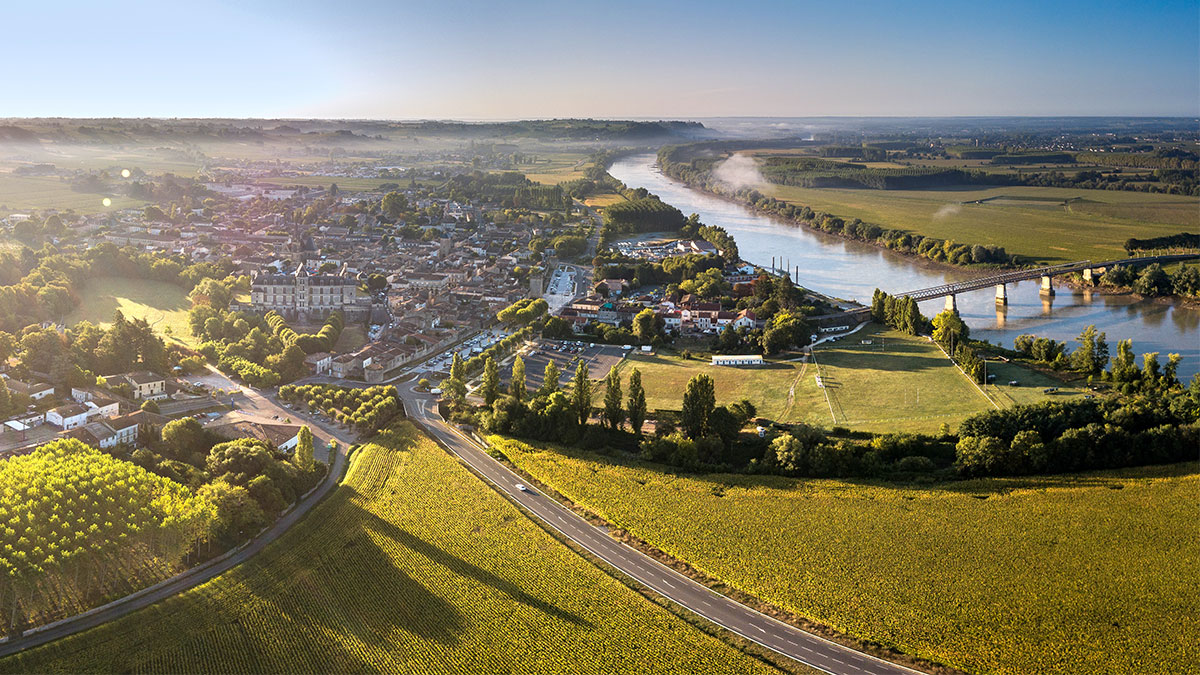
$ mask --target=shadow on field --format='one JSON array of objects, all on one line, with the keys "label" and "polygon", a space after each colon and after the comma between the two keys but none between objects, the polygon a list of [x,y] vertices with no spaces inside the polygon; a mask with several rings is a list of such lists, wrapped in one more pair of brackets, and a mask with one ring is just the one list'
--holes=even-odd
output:
[{"label": "shadow on field", "polygon": [[461,576],[469,578],[498,590],[515,601],[577,626],[591,628],[592,624],[584,619],[530,594],[516,584],[462,559],[398,527],[394,524],[365,512],[365,527],[406,547],[425,557],[431,562],[441,566]]}]

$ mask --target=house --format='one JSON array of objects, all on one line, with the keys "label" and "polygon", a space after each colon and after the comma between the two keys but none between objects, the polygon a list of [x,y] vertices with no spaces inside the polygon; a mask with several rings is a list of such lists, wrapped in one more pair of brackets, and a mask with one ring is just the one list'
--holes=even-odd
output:
[{"label": "house", "polygon": [[110,386],[117,385],[124,383],[129,385],[134,399],[154,400],[167,398],[166,387],[166,378],[149,371],[140,371],[138,372],[109,376],[105,378]]},{"label": "house", "polygon": [[332,355],[326,352],[320,352],[306,356],[305,363],[311,372],[318,375],[328,373],[330,370],[332,362]]},{"label": "house", "polygon": [[216,434],[231,440],[242,438],[251,438],[264,441],[269,443],[281,451],[289,451],[294,449],[298,444],[301,425],[269,423],[246,420],[241,420],[213,426],[208,429]]},{"label": "house", "polygon": [[38,401],[54,394],[55,390],[53,386],[49,384],[40,382],[28,383],[12,378],[6,378],[6,383],[10,392],[22,394],[29,397],[32,401]]},{"label": "house", "polygon": [[110,399],[100,398],[94,398],[83,403],[84,406],[89,409],[89,417],[102,417],[104,418],[116,416],[119,412],[119,406],[118,402]]},{"label": "house", "polygon": [[732,323],[735,328],[744,328],[751,329],[761,326],[757,316],[752,310],[745,309],[738,313],[736,317]]},{"label": "house", "polygon": [[759,366],[764,365],[763,357],[760,355],[712,355],[710,365],[717,366]]},{"label": "house", "polygon": [[77,403],[71,403],[53,409],[47,412],[45,417],[47,422],[55,425],[64,430],[71,430],[82,426],[87,423],[91,410],[85,405]]}]

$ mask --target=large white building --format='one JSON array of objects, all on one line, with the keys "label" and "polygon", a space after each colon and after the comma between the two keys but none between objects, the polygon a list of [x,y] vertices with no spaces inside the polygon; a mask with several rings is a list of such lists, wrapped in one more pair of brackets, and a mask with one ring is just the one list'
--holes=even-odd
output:
[{"label": "large white building", "polygon": [[293,274],[258,273],[252,277],[251,304],[254,310],[266,312],[272,310],[287,314],[324,314],[336,310],[344,310],[358,303],[357,282],[348,272],[345,263],[335,274],[316,274],[309,272],[304,264],[300,264]]}]

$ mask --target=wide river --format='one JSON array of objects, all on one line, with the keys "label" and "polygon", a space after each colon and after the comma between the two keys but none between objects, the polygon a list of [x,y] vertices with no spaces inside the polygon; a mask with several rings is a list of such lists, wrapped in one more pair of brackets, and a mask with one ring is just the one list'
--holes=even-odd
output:
[{"label": "wide river", "polygon": [[[695,190],[667,177],[657,170],[654,155],[636,155],[617,160],[608,171],[631,188],[643,187],[687,214],[698,213],[703,223],[723,226],[736,240],[743,259],[768,268],[774,259],[780,269],[790,266],[796,283],[828,295],[869,304],[875,287],[894,294],[981,276],[981,272],[929,266],[886,250],[820,233],[754,212],[738,204]],[[1111,354],[1115,354],[1117,340],[1132,338],[1135,353],[1161,352],[1160,361],[1165,363],[1167,353],[1180,353],[1183,358],[1179,372],[1182,380],[1200,371],[1200,311],[1175,305],[1058,287],[1056,295],[1049,299],[1040,298],[1037,280],[1008,285],[1008,307],[997,308],[993,287],[957,296],[957,306],[973,337],[1010,346],[1017,335],[1029,333],[1070,342],[1090,323],[1107,334]],[[922,312],[930,317],[944,308],[944,299],[921,303]]]}]

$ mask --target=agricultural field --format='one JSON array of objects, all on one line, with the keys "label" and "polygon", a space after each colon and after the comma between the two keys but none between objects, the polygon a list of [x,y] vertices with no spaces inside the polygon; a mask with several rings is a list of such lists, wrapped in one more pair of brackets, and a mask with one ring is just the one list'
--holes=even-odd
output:
[{"label": "agricultural field", "polygon": [[501,451],[518,466],[583,507],[709,575],[792,612],[857,637],[975,673],[1174,673],[1194,671],[1200,650],[1200,554],[1195,542],[1194,496],[1200,488],[1200,467],[1197,463],[1071,476],[976,480],[932,485],[891,485],[866,482],[735,475],[682,476],[653,465],[573,450],[540,449],[512,441],[500,441]]},{"label": "agricultural field", "polygon": [[583,170],[587,162],[588,155],[584,153],[568,153],[553,153],[546,155],[538,155],[535,163],[518,165],[512,169],[524,174],[529,180],[548,185],[556,185],[562,182],[583,178],[584,174]]},{"label": "agricultural field", "polygon": [[435,444],[405,422],[357,450],[343,484],[302,522],[257,556],[208,583],[122,619],[1,661],[0,672],[549,672],[774,672],[766,664],[721,642],[632,591],[547,534]]},{"label": "agricultural field", "polygon": [[614,193],[603,194],[590,196],[583,201],[584,204],[593,208],[603,208],[621,202],[626,201],[622,195]]},{"label": "agricultural field", "polygon": [[1049,264],[1082,260],[1105,260],[1127,256],[1121,244],[1130,237],[1146,238],[1194,230],[1200,226],[1200,199],[1186,196],[1082,189],[1015,186],[980,188],[973,186],[935,190],[885,190],[813,188],[773,185],[764,190],[776,198],[840,216],[964,243],[1004,246],[1008,252]]},{"label": "agricultural field", "polygon": [[174,284],[159,281],[118,277],[98,277],[88,280],[83,287],[79,307],[65,319],[66,324],[71,325],[85,320],[106,327],[110,325],[115,311],[120,310],[127,319],[143,318],[159,333],[187,344],[192,344],[193,338],[188,320],[189,303],[186,290]]},{"label": "agricultural field", "polygon": [[[84,214],[143,206],[146,202],[119,195],[104,195],[73,190],[70,184],[55,176],[21,176],[0,172],[0,216],[12,213],[19,213],[37,209],[72,210]],[[111,206],[105,207],[101,201],[107,196],[112,200]]]}]

